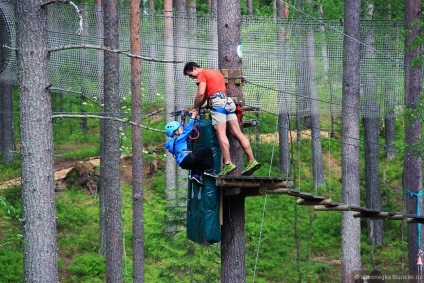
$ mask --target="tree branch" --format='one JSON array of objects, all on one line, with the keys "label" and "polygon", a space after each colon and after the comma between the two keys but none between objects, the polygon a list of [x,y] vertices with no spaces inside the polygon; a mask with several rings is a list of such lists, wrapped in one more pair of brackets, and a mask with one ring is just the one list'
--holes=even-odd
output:
[{"label": "tree branch", "polygon": [[76,32],[80,35],[82,35],[84,31],[83,28],[83,20],[81,11],[77,5],[71,1],[67,0],[50,0],[45,2],[44,1],[41,5],[41,7],[43,7],[51,4],[58,3],[71,4],[69,5],[73,6],[77,13],[79,18],[79,28]]},{"label": "tree branch", "polygon": [[[136,55],[116,49],[112,49],[104,46],[92,45],[88,45],[82,44],[84,45],[75,45],[63,46],[49,49],[49,52],[53,52],[58,51],[70,49],[85,49],[83,48],[89,49],[104,50],[104,51],[116,53],[128,56],[128,57],[137,58],[142,60],[154,62],[169,63],[183,63],[183,61],[179,60],[160,60],[152,58],[149,58],[138,55]],[[16,48],[5,45],[2,47],[12,50],[16,51],[18,49]]]},{"label": "tree branch", "polygon": [[104,106],[99,104],[98,102],[87,96],[81,92],[69,90],[53,87],[48,88],[53,91],[58,91],[67,93],[67,92],[71,93],[78,94],[86,99],[99,106],[100,107],[104,107]]},{"label": "tree branch", "polygon": [[111,120],[119,122],[126,123],[142,128],[158,132],[164,133],[167,131],[156,129],[151,127],[136,123],[130,120],[125,118],[121,118],[106,116],[89,115],[69,114],[61,114],[57,115],[53,115],[52,117],[53,119],[58,118],[93,118]]},{"label": "tree branch", "polygon": [[181,63],[184,61],[178,60],[160,60],[152,58],[149,58],[138,55],[132,54],[121,50],[109,48],[104,46],[94,45],[88,45],[84,44],[82,45],[75,45],[63,46],[49,49],[49,52],[53,52],[62,50],[73,49],[93,49],[116,53],[128,56],[128,57],[141,59],[147,61],[157,62],[168,63]]}]

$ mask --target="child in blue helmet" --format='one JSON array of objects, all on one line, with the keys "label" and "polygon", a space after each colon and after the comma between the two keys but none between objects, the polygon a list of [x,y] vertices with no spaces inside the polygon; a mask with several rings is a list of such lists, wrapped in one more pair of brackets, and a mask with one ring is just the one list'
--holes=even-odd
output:
[{"label": "child in blue helmet", "polygon": [[214,170],[214,162],[212,150],[210,147],[203,147],[192,151],[188,149],[187,139],[193,128],[195,120],[198,114],[198,110],[194,109],[191,112],[191,118],[187,125],[183,128],[179,122],[173,121],[166,124],[164,128],[167,134],[171,139],[167,141],[164,145],[167,149],[175,158],[177,163],[182,169],[191,170],[192,172],[191,180],[201,186],[203,186],[200,176],[203,174],[212,177],[216,177]]}]

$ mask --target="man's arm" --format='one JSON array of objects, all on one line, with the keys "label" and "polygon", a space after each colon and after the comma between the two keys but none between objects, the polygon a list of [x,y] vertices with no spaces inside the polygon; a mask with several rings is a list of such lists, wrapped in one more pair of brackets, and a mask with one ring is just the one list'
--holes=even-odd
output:
[{"label": "man's arm", "polygon": [[194,100],[193,108],[196,109],[200,108],[204,103],[206,100],[205,92],[206,90],[206,83],[204,82],[200,82],[198,85],[198,91]]}]

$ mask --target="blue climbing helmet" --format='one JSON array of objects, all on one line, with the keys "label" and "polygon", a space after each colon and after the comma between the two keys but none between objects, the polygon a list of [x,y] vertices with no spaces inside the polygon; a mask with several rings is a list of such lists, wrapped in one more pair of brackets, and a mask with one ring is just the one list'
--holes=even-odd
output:
[{"label": "blue climbing helmet", "polygon": [[168,137],[171,137],[173,135],[174,131],[178,129],[180,127],[180,123],[176,121],[172,121],[168,123],[167,123],[164,128],[164,130],[165,130]]}]

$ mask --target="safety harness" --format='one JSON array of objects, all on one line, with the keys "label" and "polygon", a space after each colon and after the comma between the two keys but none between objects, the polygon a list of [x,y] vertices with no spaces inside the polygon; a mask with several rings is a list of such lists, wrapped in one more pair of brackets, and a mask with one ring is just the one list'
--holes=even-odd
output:
[{"label": "safety harness", "polygon": [[209,107],[211,110],[212,111],[227,115],[230,114],[236,114],[238,121],[238,122],[242,122],[242,111],[241,106],[240,104],[236,104],[236,108],[235,111],[232,111],[230,112],[225,109],[225,107],[212,106],[211,104],[211,100],[215,98],[223,98],[223,99],[227,98],[227,105],[232,103],[233,102],[228,102],[228,99],[225,93],[223,92],[218,92],[209,97],[208,102]]}]

